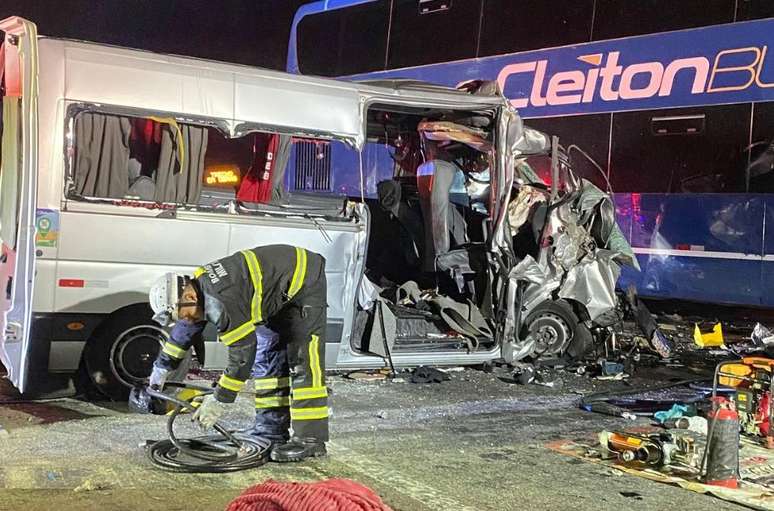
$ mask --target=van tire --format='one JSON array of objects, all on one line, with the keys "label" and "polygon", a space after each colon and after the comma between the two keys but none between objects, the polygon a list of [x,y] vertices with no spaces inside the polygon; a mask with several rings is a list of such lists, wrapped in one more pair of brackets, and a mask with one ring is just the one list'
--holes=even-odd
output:
[{"label": "van tire", "polygon": [[[152,365],[161,347],[161,342],[167,338],[167,333],[152,320],[152,312],[148,304],[137,304],[113,313],[97,328],[87,342],[83,352],[79,369],[79,381],[87,387],[80,392],[91,400],[108,399],[115,401],[127,401],[131,387],[144,384],[152,369]],[[168,380],[183,380],[191,365],[191,351],[175,370],[169,373]]]},{"label": "van tire", "polygon": [[[525,322],[523,336],[527,334],[540,335],[543,341],[535,347],[535,356],[563,357],[569,361],[581,360],[593,346],[593,337],[588,327],[581,322],[570,304],[566,300],[545,301],[530,313]],[[564,344],[563,348],[557,350],[557,344]],[[564,335],[564,341],[560,340]]]}]

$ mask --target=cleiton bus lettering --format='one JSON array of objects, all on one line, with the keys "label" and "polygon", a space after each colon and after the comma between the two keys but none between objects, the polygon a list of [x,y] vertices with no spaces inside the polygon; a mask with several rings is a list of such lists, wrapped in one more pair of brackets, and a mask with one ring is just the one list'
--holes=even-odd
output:
[{"label": "cleiton bus lettering", "polygon": [[577,59],[587,67],[550,73],[548,59],[510,64],[501,69],[496,79],[504,92],[509,79],[517,75],[531,75],[532,81],[528,97],[512,98],[511,103],[515,108],[538,107],[589,103],[598,98],[606,102],[670,96],[674,89],[674,83],[678,75],[692,74],[690,94],[704,94],[744,90],[752,86],[763,88],[774,87],[774,82],[765,82],[763,78],[768,47],[764,45],[760,47],[750,47],[722,50],[713,57],[712,65],[707,57],[697,56],[677,59],[666,63],[656,61],[635,63],[624,66],[618,63],[622,53],[618,51],[578,56]]}]

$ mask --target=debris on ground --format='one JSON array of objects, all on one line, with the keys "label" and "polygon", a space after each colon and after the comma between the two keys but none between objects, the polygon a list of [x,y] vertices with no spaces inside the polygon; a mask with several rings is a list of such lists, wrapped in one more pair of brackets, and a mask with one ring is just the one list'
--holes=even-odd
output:
[{"label": "debris on ground", "polygon": [[623,363],[606,360],[602,359],[598,361],[600,367],[602,376],[615,376],[624,373],[625,369]]},{"label": "debris on ground", "polygon": [[694,335],[694,340],[697,346],[701,348],[714,347],[725,347],[721,323],[716,323],[713,327],[711,332],[702,332],[698,324],[695,324]]},{"label": "debris on ground", "polygon": [[661,411],[654,413],[655,420],[661,424],[665,424],[669,420],[677,419],[682,418],[691,413],[689,405],[678,404],[674,404],[669,410]]},{"label": "debris on ground", "polygon": [[412,371],[409,381],[416,384],[435,383],[441,383],[445,381],[448,381],[452,378],[445,372],[435,368],[427,366],[419,366]]},{"label": "debris on ground", "polygon": [[708,422],[704,417],[696,416],[691,417],[684,417],[668,419],[663,424],[666,429],[685,429],[706,436],[708,431]]},{"label": "debris on ground", "polygon": [[378,370],[376,371],[357,371],[347,374],[346,378],[354,380],[367,382],[374,381],[382,381],[388,379],[389,372],[385,370]]},{"label": "debris on ground", "polygon": [[100,482],[87,479],[80,485],[72,490],[77,493],[82,492],[96,491],[107,490],[113,486],[111,484],[104,482]]}]

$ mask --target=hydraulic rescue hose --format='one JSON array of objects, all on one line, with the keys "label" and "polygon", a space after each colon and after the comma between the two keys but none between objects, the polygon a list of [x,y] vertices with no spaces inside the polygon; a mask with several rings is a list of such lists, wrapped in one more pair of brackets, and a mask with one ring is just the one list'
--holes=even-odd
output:
[{"label": "hydraulic rescue hose", "polygon": [[[181,439],[176,436],[174,430],[174,422],[184,410],[193,408],[192,403],[146,387],[145,392],[152,397],[174,405],[174,410],[169,414],[167,422],[167,431],[169,438],[150,443],[147,447],[147,453],[151,462],[158,467],[172,472],[201,473],[220,473],[237,471],[261,466],[268,461],[272,443],[267,439],[226,430],[219,422],[212,427],[218,433],[186,439]],[[198,390],[205,394],[212,393],[214,389],[176,382],[168,382],[165,386]]]},{"label": "hydraulic rescue hose", "polygon": [[579,407],[588,411],[614,416],[634,418],[638,414],[629,412],[626,408],[609,403],[608,401],[614,398],[651,392],[664,390],[676,387],[689,385],[707,381],[708,377],[698,378],[686,379],[653,386],[649,386],[637,387],[624,390],[612,390],[593,393],[582,397],[579,404]]}]

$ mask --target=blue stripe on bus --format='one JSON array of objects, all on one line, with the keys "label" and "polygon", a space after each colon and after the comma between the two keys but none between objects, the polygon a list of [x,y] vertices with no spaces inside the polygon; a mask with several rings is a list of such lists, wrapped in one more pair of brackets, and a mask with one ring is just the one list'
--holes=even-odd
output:
[{"label": "blue stripe on bus", "polygon": [[769,101],[774,100],[774,57],[767,49],[774,47],[774,18],[639,36],[569,46],[355,75],[343,78],[353,80],[396,78],[410,78],[454,87],[466,79],[500,80],[505,95],[514,103],[522,117],[527,118],[706,105]]}]

